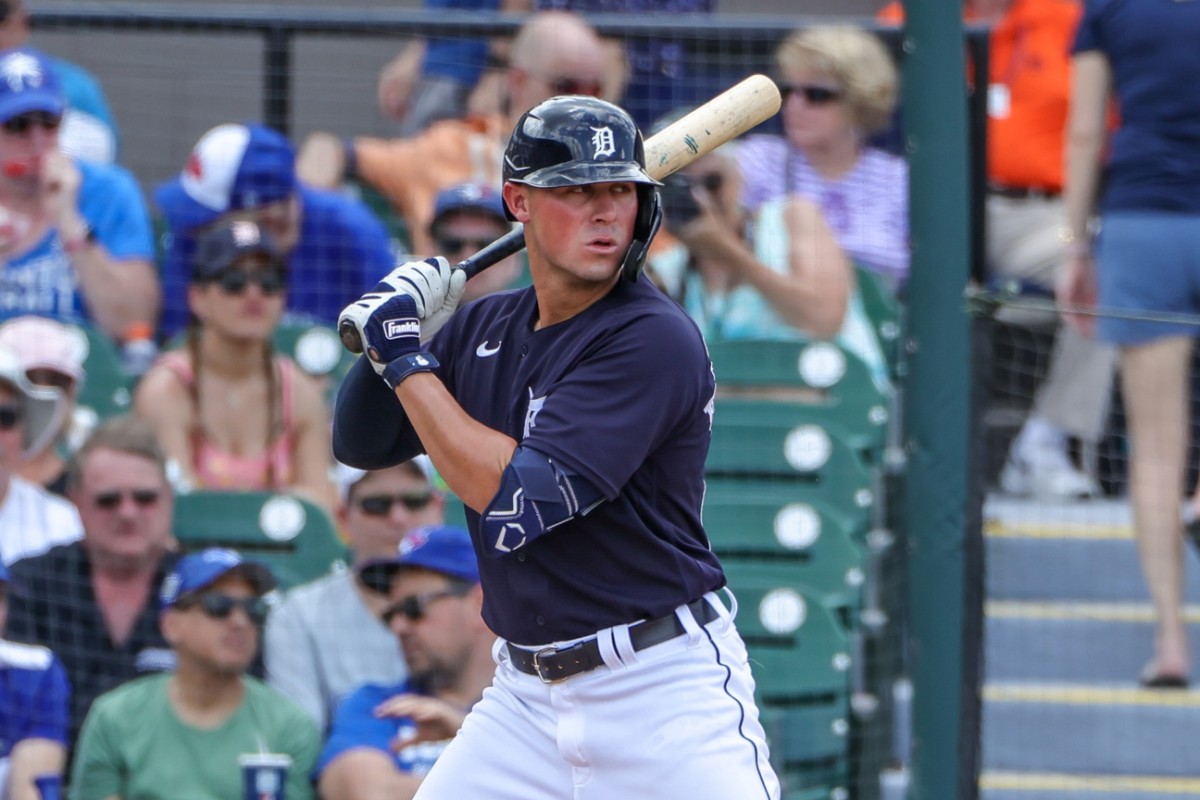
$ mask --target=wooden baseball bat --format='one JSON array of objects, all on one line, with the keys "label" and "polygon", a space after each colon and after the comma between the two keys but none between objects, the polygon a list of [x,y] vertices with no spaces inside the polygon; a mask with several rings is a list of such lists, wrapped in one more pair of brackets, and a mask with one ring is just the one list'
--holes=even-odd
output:
[{"label": "wooden baseball bat", "polygon": [[[757,74],[745,79],[710,100],[645,141],[646,172],[657,180],[667,177],[724,143],[737,137],[773,116],[781,108],[781,95],[775,83],[765,75]],[[464,270],[469,278],[524,248],[523,226],[517,223],[512,230],[453,267]],[[347,322],[340,326],[339,333],[345,347],[353,353],[362,353],[361,340],[353,324]]]}]

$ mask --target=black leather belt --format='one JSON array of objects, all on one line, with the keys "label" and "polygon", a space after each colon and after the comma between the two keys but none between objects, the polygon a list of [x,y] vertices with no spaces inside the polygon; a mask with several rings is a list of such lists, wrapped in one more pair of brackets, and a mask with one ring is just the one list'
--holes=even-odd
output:
[{"label": "black leather belt", "polygon": [[[596,636],[559,649],[552,647],[543,648],[535,651],[523,649],[508,642],[507,649],[513,666],[521,672],[540,677],[545,683],[553,683],[596,668],[604,663]],[[676,615],[672,614],[632,625],[628,629],[633,651],[640,651],[683,635],[687,632]],[[718,611],[702,597],[686,605],[699,625],[705,625],[718,618]]]},{"label": "black leather belt", "polygon": [[988,183],[988,193],[1011,199],[1041,199],[1056,198],[1061,194],[1061,190],[1034,186],[1014,186],[992,183]]}]

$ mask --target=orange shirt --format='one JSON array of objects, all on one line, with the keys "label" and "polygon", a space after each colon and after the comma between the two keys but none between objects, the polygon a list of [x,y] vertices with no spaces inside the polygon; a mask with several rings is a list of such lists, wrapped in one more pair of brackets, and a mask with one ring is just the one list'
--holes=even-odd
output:
[{"label": "orange shirt", "polygon": [[501,185],[501,163],[511,126],[501,114],[462,120],[442,120],[411,138],[391,140],[360,138],[354,142],[357,175],[380,192],[406,221],[414,253],[421,256],[435,255],[435,246],[428,231],[437,192],[452,185],[467,180],[497,187]]},{"label": "orange shirt", "polygon": [[[1064,140],[1070,93],[1071,47],[1083,7],[1076,0],[1015,0],[990,34],[988,153],[988,177],[995,183],[1019,187],[1035,187],[1058,191],[1062,189]],[[878,13],[880,21],[900,22],[904,19],[902,7],[896,1]]]}]

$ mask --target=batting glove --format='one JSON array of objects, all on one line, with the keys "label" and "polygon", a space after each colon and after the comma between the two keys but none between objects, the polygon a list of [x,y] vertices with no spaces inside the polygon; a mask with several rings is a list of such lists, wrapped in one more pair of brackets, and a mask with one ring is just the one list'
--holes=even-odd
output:
[{"label": "batting glove", "polygon": [[457,307],[465,288],[466,274],[461,270],[452,270],[445,257],[434,257],[423,261],[407,262],[395,268],[363,298],[390,292],[405,294],[413,298],[418,318],[422,321],[422,340],[427,340],[442,327]]},{"label": "batting glove", "polygon": [[339,320],[339,327],[348,322],[356,328],[361,338],[364,353],[376,372],[393,389],[405,378],[416,372],[431,371],[440,365],[430,353],[421,352],[421,324],[415,298],[406,293],[395,291],[380,292],[378,285],[375,290],[344,309]]}]

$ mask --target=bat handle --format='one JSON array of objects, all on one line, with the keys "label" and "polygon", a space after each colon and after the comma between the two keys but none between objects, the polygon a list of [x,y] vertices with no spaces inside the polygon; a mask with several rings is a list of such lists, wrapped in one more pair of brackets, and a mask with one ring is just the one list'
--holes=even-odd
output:
[{"label": "bat handle", "polygon": [[[468,280],[483,270],[522,250],[525,245],[522,225],[516,224],[512,230],[453,267],[453,269],[466,271]],[[358,330],[352,322],[343,318],[339,323],[338,332],[344,347],[351,353],[360,354],[364,351],[362,340]]]}]

